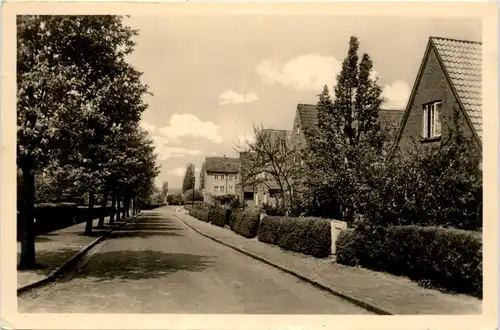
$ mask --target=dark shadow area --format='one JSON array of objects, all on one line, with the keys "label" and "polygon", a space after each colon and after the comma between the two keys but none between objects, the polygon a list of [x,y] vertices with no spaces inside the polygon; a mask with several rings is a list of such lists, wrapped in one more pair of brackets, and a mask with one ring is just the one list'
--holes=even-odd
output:
[{"label": "dark shadow area", "polygon": [[98,278],[98,281],[113,280],[138,280],[165,277],[172,273],[179,271],[199,272],[213,265],[215,261],[213,257],[192,254],[178,253],[167,253],[150,250],[136,251],[130,250],[128,251],[118,251],[100,252],[93,256],[79,271],[75,272],[69,276],[62,278],[61,281],[70,281],[74,278],[86,278],[93,277]]},{"label": "dark shadow area", "polygon": [[149,230],[150,231],[124,231],[114,232],[108,237],[111,239],[135,238],[147,238],[156,236],[171,237],[178,237],[182,236],[174,232]]},{"label": "dark shadow area", "polygon": [[35,239],[35,243],[39,243],[46,242],[54,241],[55,238],[49,237],[51,236],[47,237],[47,235],[42,235],[44,236],[36,236]]},{"label": "dark shadow area", "polygon": [[[20,270],[32,270],[40,274],[48,274],[52,270],[60,266],[76,253],[79,252],[79,248],[63,248],[63,249],[48,251],[36,251],[36,260],[37,264],[35,268],[25,269],[17,269]],[[17,253],[17,265],[19,262],[20,253]]]}]

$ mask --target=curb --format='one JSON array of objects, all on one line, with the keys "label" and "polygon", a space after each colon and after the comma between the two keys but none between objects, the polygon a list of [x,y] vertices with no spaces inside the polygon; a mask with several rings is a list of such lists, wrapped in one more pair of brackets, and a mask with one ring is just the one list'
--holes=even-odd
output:
[{"label": "curb", "polygon": [[320,289],[328,292],[352,303],[369,311],[379,315],[392,315],[394,314],[371,304],[352,297],[322,284],[314,280],[299,274],[292,270],[283,267],[265,258],[252,253],[234,245],[225,242],[208,235],[188,224],[178,216],[174,214],[181,222],[202,236],[203,236],[228,247],[250,257],[296,277]]},{"label": "curb", "polygon": [[127,224],[131,221],[136,219],[142,214],[139,213],[118,226],[117,228],[111,229],[106,232],[101,236],[96,239],[81,250],[66,260],[63,264],[52,271],[44,278],[40,280],[24,286],[17,289],[17,295],[21,294],[25,292],[43,285],[52,281],[65,270],[70,266],[75,264],[79,260],[89,251],[95,246],[103,240],[109,237],[113,231],[121,228]]}]

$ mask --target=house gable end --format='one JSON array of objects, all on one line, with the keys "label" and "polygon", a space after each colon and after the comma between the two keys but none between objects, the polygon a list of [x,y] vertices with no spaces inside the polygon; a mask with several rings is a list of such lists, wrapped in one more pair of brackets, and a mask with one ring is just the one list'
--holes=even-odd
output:
[{"label": "house gable end", "polygon": [[424,104],[440,101],[442,104],[441,117],[442,135],[447,134],[449,127],[447,126],[453,122],[453,114],[458,105],[460,112],[459,123],[463,129],[466,136],[477,140],[477,135],[466,113],[461,105],[457,94],[436,49],[433,44],[431,39],[429,39],[425,54],[409,99],[395,142],[395,147],[399,146],[403,149],[411,148],[413,138],[419,139],[422,133],[423,111]]}]

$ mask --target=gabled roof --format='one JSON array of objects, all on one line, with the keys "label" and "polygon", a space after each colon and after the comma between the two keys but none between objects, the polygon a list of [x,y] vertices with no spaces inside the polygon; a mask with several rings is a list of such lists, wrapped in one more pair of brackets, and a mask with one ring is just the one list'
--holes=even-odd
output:
[{"label": "gabled roof", "polygon": [[[317,127],[318,123],[318,111],[315,105],[302,104],[298,104],[297,108],[297,112],[299,116],[300,120],[302,124],[302,129],[306,130],[306,129],[310,128]],[[404,110],[398,109],[379,109],[379,119],[381,126],[388,124],[393,124],[398,127],[404,114]]]},{"label": "gabled roof", "polygon": [[274,144],[277,140],[282,141],[280,140],[288,141],[292,134],[292,130],[274,129],[262,129],[261,134],[263,134],[267,138]]},{"label": "gabled roof", "polygon": [[310,128],[316,127],[318,124],[318,112],[316,106],[317,105],[302,104],[298,104],[297,109],[298,114],[302,125],[302,129],[306,130]]},{"label": "gabled roof", "polygon": [[482,44],[478,42],[432,37],[430,39],[436,49],[438,57],[444,68],[458,97],[460,103],[467,114],[472,124],[480,139],[482,139]]},{"label": "gabled roof", "polygon": [[393,125],[397,128],[399,126],[404,114],[404,110],[398,109],[380,109],[379,114],[379,121],[381,125],[382,126],[389,125]]},{"label": "gabled roof", "polygon": [[206,157],[206,173],[238,173],[239,169],[239,158],[217,157]]},{"label": "gabled roof", "polygon": [[457,100],[461,111],[466,119],[479,145],[482,145],[482,45],[480,42],[436,37],[430,37],[427,46],[426,50],[409,99],[405,113],[396,138],[396,143],[398,143],[404,130],[405,125],[422,76],[428,56],[431,50],[434,50],[437,58]]}]

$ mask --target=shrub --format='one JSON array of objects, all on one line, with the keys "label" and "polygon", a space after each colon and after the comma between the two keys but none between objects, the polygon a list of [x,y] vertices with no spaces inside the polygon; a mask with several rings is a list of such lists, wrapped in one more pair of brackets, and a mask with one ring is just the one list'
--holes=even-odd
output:
[{"label": "shrub", "polygon": [[235,225],[237,218],[243,211],[237,210],[232,210],[230,214],[229,221],[228,225],[232,231],[234,231]]},{"label": "shrub", "polygon": [[211,208],[209,211],[208,216],[209,222],[214,225],[221,227],[224,227],[226,222],[226,213],[225,209],[217,208]]},{"label": "shrub", "polygon": [[206,222],[208,222],[209,218],[209,213],[208,209],[200,207],[194,206],[196,207],[189,207],[188,209],[189,215],[190,215],[198,219],[199,220]]},{"label": "shrub", "polygon": [[233,231],[238,234],[247,238],[253,238],[257,236],[259,228],[260,217],[260,213],[254,211],[248,210],[246,211],[238,212],[233,226],[234,227]]},{"label": "shrub", "polygon": [[329,256],[331,252],[331,226],[328,220],[317,218],[303,218],[283,217],[267,216],[261,222],[258,232],[258,237],[259,241],[280,246],[285,249],[294,251],[310,255],[321,258]]},{"label": "shrub", "polygon": [[351,266],[358,265],[375,270],[389,272],[394,274],[407,276],[412,279],[435,287],[482,297],[482,239],[477,233],[463,230],[435,227],[422,227],[411,225],[409,226],[397,226],[384,228],[380,227],[370,231],[364,230],[343,230],[336,241],[337,262]]}]

